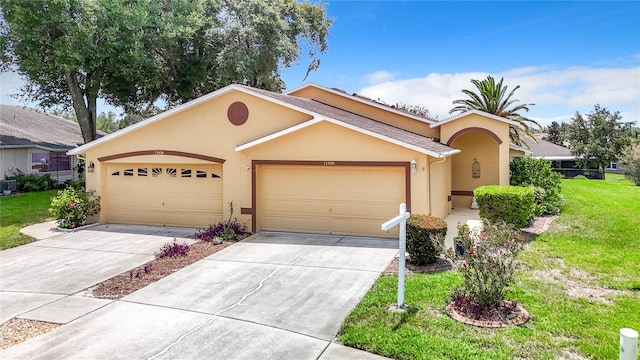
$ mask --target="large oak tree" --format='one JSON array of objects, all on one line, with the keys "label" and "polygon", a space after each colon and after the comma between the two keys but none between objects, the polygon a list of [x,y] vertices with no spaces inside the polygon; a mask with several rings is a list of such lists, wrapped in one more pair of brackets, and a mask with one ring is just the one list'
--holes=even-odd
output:
[{"label": "large oak tree", "polygon": [[290,0],[66,0],[0,0],[2,19],[0,31],[0,71],[17,71],[26,83],[20,93],[27,99],[38,102],[44,107],[64,105],[73,108],[86,143],[96,138],[97,99],[102,98],[111,105],[124,107],[126,111],[143,109],[160,100],[168,106],[177,105],[232,83],[238,83],[276,91],[286,87],[280,76],[281,69],[295,65],[302,55],[309,59],[308,72],[319,67],[319,55],[327,50],[326,39],[332,20],[327,17],[324,6]]}]

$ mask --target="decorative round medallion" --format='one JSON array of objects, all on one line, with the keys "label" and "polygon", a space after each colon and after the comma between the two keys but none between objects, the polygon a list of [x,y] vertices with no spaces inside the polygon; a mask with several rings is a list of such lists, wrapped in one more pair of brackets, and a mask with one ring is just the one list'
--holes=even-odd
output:
[{"label": "decorative round medallion", "polygon": [[227,113],[228,118],[231,123],[238,126],[243,124],[247,121],[249,114],[248,108],[244,103],[240,102],[233,102],[229,107]]}]

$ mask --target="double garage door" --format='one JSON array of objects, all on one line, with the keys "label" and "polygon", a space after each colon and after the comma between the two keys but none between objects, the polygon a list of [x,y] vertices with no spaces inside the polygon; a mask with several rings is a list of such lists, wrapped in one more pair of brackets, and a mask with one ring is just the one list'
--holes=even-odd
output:
[{"label": "double garage door", "polygon": [[203,227],[222,220],[223,205],[222,200],[222,165],[160,164],[109,164],[107,168],[108,185],[106,207],[108,221],[114,223],[120,223],[177,226],[184,226]]},{"label": "double garage door", "polygon": [[[258,230],[265,230],[384,237],[397,237],[397,229],[387,232],[380,229],[382,223],[397,215],[399,203],[406,202],[407,190],[405,168],[401,166],[327,166],[305,165],[259,165],[257,173],[257,204]],[[116,164],[107,165],[107,175],[106,209],[108,222],[115,223],[202,227],[222,220],[223,208],[222,165],[168,164]]]},{"label": "double garage door", "polygon": [[315,166],[293,165],[261,165],[258,169],[258,212],[262,230],[285,231],[387,237],[397,237],[397,231],[386,232],[380,229],[382,223],[397,215],[399,203],[406,202],[405,168],[396,166]]}]

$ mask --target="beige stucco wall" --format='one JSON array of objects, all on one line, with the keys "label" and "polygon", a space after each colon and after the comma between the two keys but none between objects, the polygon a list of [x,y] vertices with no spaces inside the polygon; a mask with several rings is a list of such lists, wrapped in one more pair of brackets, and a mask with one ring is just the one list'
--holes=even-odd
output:
[{"label": "beige stucco wall", "polygon": [[430,128],[427,123],[417,120],[389,111],[352,99],[329,92],[323,90],[319,88],[309,85],[309,86],[299,89],[294,92],[290,93],[290,95],[308,98],[362,115],[403,129],[426,136],[437,138],[439,135],[439,130]]},{"label": "beige stucco wall", "polygon": [[[233,91],[170,116],[154,123],[135,130],[89,149],[86,154],[87,162],[92,161],[96,164],[95,171],[86,175],[87,188],[95,189],[99,195],[105,192],[107,184],[106,163],[100,163],[97,159],[104,156],[128,152],[147,150],[173,150],[194,153],[225,159],[223,170],[224,217],[229,216],[227,204],[233,200],[236,210],[234,215],[246,222],[250,217],[240,215],[240,207],[251,206],[250,172],[245,168],[251,164],[234,151],[235,147],[310,119],[310,116],[280,106],[256,97],[237,91]],[[114,160],[110,162],[161,163],[203,163],[205,161],[182,157],[159,155],[147,155]],[[243,101],[249,109],[249,117],[246,123],[240,126],[232,125],[227,118],[228,105],[236,101]],[[102,212],[98,220],[102,222],[106,222],[106,214]],[[106,197],[101,197],[102,206],[107,208]]]},{"label": "beige stucco wall", "polygon": [[[86,174],[87,186],[96,190],[99,195],[106,194],[108,183],[106,167],[108,163],[156,163],[187,164],[207,163],[203,160],[165,155],[145,155],[100,162],[96,159],[104,156],[144,150],[172,150],[200,154],[225,159],[223,167],[223,190],[224,218],[229,216],[227,204],[233,200],[235,208],[234,215],[247,224],[251,225],[251,215],[240,215],[240,208],[252,208],[252,160],[369,161],[417,162],[418,173],[411,176],[411,195],[412,211],[418,213],[432,214],[445,217],[449,208],[447,199],[449,182],[447,173],[430,177],[430,170],[443,171],[449,166],[447,162],[430,166],[428,162],[435,160],[423,154],[327,122],[322,122],[239,152],[235,152],[235,147],[309,120],[309,116],[238,91],[234,91],[190,108],[101,144],[87,150],[86,159],[95,163],[95,172]],[[243,101],[249,108],[249,120],[244,124],[236,127],[227,120],[227,107],[235,101]],[[429,198],[430,187],[437,189],[439,200]],[[95,221],[106,222],[106,212],[102,212]],[[107,197],[103,196],[101,202],[102,207],[107,208]]]},{"label": "beige stucco wall", "polygon": [[[435,160],[426,155],[330,123],[323,122],[296,132],[242,151],[243,162],[249,163],[253,160],[289,160],[312,161],[380,161],[409,162],[416,159],[417,174],[411,174],[411,212],[416,213],[432,214],[443,217],[448,213],[447,196],[443,194],[440,201],[434,200],[430,202],[429,189],[429,168],[428,161]],[[432,181],[437,189],[447,187],[447,179],[441,176],[435,176]]]},{"label": "beige stucco wall", "polygon": [[519,157],[525,157],[526,155],[527,154],[523,151],[514,149],[510,149],[509,151],[509,155],[510,161],[513,161],[514,158]]},{"label": "beige stucco wall", "polygon": [[[471,191],[480,186],[500,183],[499,175],[500,167],[497,160],[499,147],[493,138],[485,133],[471,132],[462,135],[454,140],[453,146],[464,151],[452,157],[452,190],[463,191]],[[457,196],[453,195],[453,208],[470,207],[472,198],[468,196]],[[472,175],[472,165],[476,159],[480,165],[480,177],[475,179]]]},{"label": "beige stucco wall", "polygon": [[[509,164],[510,160],[509,135],[509,127],[507,123],[476,114],[470,114],[440,126],[440,134],[441,142],[448,143],[452,137],[457,136],[450,145],[462,151],[452,157],[451,180],[451,189],[455,191],[471,191],[479,186],[492,184],[509,185]],[[454,208],[471,206],[471,196],[453,196],[452,204]],[[471,168],[475,157],[481,165],[481,178],[472,178]],[[490,132],[500,139],[500,143],[491,135],[486,132]]]}]

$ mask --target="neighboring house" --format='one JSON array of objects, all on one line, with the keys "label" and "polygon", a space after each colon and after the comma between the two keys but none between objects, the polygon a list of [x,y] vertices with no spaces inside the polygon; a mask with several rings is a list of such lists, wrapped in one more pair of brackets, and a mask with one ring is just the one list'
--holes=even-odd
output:
[{"label": "neighboring house", "polygon": [[61,182],[70,179],[77,179],[78,175],[76,168],[77,161],[76,157],[67,155],[68,151],[84,143],[78,123],[55,116],[46,114],[40,111],[26,107],[9,105],[0,105],[0,169],[2,169],[2,179],[12,175],[16,172],[39,175],[48,174],[53,178]]},{"label": "neighboring house", "polygon": [[86,154],[87,165],[96,169],[86,175],[87,187],[101,195],[101,211],[97,220],[102,223],[124,223],[203,227],[230,217],[229,203],[234,203],[235,215],[254,232],[263,230],[394,237],[393,233],[384,232],[379,228],[383,222],[397,215],[399,204],[405,202],[410,212],[446,217],[454,207],[470,207],[473,189],[481,185],[509,183],[509,130],[510,120],[478,111],[471,111],[438,122],[407,113],[367,99],[313,84],[309,84],[283,94],[237,85],[228,86],[70,151],[72,155]]},{"label": "neighboring house", "polygon": [[579,175],[583,175],[592,179],[602,179],[603,175],[596,166],[586,165],[588,166],[578,166],[576,156],[572,155],[570,149],[550,142],[544,139],[545,133],[533,134],[537,141],[537,143],[528,138],[524,139],[525,143],[527,144],[532,157],[536,158],[540,158],[551,161],[553,170],[562,174],[567,178],[572,178]]}]

